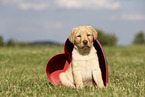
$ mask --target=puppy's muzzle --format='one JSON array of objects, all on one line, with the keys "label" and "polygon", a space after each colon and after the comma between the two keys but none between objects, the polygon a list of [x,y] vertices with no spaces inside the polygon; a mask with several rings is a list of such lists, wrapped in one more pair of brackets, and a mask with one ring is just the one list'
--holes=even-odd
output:
[{"label": "puppy's muzzle", "polygon": [[84,45],[87,45],[88,43],[87,39],[86,41],[85,39],[83,42]]}]

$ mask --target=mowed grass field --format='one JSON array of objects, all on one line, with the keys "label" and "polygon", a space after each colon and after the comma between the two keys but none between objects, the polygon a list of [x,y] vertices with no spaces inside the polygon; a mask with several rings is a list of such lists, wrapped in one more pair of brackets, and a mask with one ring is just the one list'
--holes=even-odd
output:
[{"label": "mowed grass field", "polygon": [[139,46],[117,47],[103,47],[106,56],[108,67],[108,83],[107,88],[103,88],[103,89],[91,87],[87,87],[83,89],[76,89],[68,88],[61,86],[56,86],[50,85],[50,84],[46,76],[45,71],[46,64],[49,59],[56,54],[64,52],[63,51],[63,46],[35,46],[31,47],[0,47],[0,97],[19,97],[24,96],[24,97],[28,96],[41,97],[59,97],[63,96],[68,97],[145,97],[145,90],[144,92],[145,86],[145,46]]}]

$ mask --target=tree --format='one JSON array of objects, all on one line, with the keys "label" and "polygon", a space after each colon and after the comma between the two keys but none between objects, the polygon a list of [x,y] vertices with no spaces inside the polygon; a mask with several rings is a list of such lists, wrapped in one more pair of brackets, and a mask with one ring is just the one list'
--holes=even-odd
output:
[{"label": "tree", "polygon": [[0,36],[0,46],[3,46],[4,45],[3,38],[4,37]]},{"label": "tree", "polygon": [[18,44],[17,41],[13,40],[15,39],[11,39],[7,42],[7,46],[16,46]]},{"label": "tree", "polygon": [[105,33],[101,30],[96,30],[98,34],[98,40],[101,44],[102,45],[113,46],[117,45],[117,37],[113,34],[107,34]]},{"label": "tree", "polygon": [[136,34],[133,42],[135,44],[145,44],[145,35],[143,31],[140,31],[140,32]]}]

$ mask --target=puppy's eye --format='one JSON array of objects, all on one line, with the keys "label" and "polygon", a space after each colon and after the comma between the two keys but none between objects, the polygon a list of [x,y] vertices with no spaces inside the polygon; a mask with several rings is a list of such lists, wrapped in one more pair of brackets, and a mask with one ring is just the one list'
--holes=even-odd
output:
[{"label": "puppy's eye", "polygon": [[91,36],[91,34],[87,34],[87,36]]},{"label": "puppy's eye", "polygon": [[81,37],[81,35],[77,35],[77,37]]}]

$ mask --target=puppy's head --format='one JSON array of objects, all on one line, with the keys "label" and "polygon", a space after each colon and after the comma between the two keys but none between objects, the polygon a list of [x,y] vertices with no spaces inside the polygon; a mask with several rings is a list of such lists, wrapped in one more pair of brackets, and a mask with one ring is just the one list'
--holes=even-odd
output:
[{"label": "puppy's head", "polygon": [[91,27],[92,26],[88,26],[82,25],[84,26],[80,26],[73,29],[70,34],[68,38],[70,41],[72,43],[78,47],[80,49],[87,49],[92,47],[93,45],[93,40],[96,40],[97,38],[97,34],[96,30]]}]

